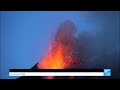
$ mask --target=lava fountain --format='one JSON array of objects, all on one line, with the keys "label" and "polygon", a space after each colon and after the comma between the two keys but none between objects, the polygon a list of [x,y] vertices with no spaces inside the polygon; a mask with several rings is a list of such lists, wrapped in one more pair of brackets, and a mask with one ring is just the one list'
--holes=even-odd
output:
[{"label": "lava fountain", "polygon": [[74,34],[76,31],[75,25],[70,21],[68,20],[66,21],[60,25],[60,26],[53,40],[49,46],[48,52],[46,54],[39,62],[37,66],[40,69],[66,69],[72,66],[74,66],[75,63],[80,63],[80,59],[76,57],[76,53],[73,51],[75,46],[76,46],[78,41],[77,40],[74,36]]}]

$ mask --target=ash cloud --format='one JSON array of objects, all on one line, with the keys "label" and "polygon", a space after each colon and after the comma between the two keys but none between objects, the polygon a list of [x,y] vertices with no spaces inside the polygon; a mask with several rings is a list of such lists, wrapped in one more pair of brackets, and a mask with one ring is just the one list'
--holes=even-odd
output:
[{"label": "ash cloud", "polygon": [[[78,48],[74,51],[77,51],[77,49],[79,53],[79,57],[85,62],[85,67],[83,68],[92,68],[90,69],[103,68],[101,69],[110,68],[112,71],[112,77],[110,78],[120,78],[120,69],[119,50],[120,52],[119,44],[119,40],[120,26],[119,28],[120,20],[120,12],[101,12],[100,11],[99,16],[97,12],[97,14],[95,14],[103,19],[103,23],[102,21],[101,26],[102,28],[98,31],[90,32],[84,31],[80,32],[77,38],[79,40],[79,44],[74,48]],[[98,27],[96,26],[95,26],[96,28]],[[93,34],[94,33],[96,34]]]},{"label": "ash cloud", "polygon": [[[52,43],[54,43],[55,47],[53,48],[55,48],[60,41],[64,46],[65,58],[67,53],[67,56],[70,56],[74,59],[72,60],[77,60],[77,63],[68,67],[69,69],[73,68],[74,69],[78,68],[79,69],[97,69],[97,68],[101,69],[110,68],[112,71],[112,76],[110,77],[96,77],[98,78],[115,78],[120,79],[120,68],[119,47],[119,34],[120,30],[119,25],[120,13],[118,12],[110,12],[104,13],[106,12],[101,12],[98,14],[99,13],[95,13],[95,16],[100,17],[101,21],[102,22],[100,26],[103,27],[98,31],[99,30],[87,31],[82,31],[78,33],[77,32],[78,31],[78,27],[77,29],[76,26],[72,21],[68,20],[60,24],[60,25]],[[75,77],[77,78],[84,79],[88,78],[89,80],[89,77]],[[72,50],[72,56],[71,54],[68,50]],[[77,36],[75,36],[76,32],[79,35]],[[54,77],[57,78],[63,78],[61,77]],[[93,79],[96,78],[94,76]],[[93,26],[96,27],[97,29],[97,26]],[[92,16],[88,17],[91,18],[91,17]],[[54,53],[54,49],[53,50]],[[83,30],[83,27],[82,28]],[[81,63],[78,63],[79,62]]]},{"label": "ash cloud", "polygon": [[[83,63],[76,64],[78,63],[74,64],[76,65],[70,65],[72,66],[68,68],[80,68],[97,69],[97,68],[101,69],[110,68],[112,71],[112,77],[110,78],[120,78],[120,68],[119,51],[119,22],[118,18],[119,16],[119,12],[115,12],[118,14],[113,14],[112,12],[106,13],[102,12],[101,14],[104,20],[104,22],[100,31],[96,31],[95,34],[92,34],[92,32],[83,31],[79,33],[77,37],[74,36],[77,30],[76,26],[75,25],[72,21],[68,20],[61,24],[56,35],[56,40],[57,38],[57,37],[61,37],[63,44],[67,44],[70,46],[69,48],[72,48],[73,52],[74,53],[72,53],[74,57],[73,58],[78,60]],[[107,15],[103,16],[103,13]],[[73,44],[71,45],[69,45],[71,43]],[[63,35],[62,37],[60,36]]]}]

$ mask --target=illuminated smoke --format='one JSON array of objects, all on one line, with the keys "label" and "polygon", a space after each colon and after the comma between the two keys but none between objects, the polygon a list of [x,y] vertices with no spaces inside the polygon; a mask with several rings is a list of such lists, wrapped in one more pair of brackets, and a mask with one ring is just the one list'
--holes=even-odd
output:
[{"label": "illuminated smoke", "polygon": [[46,54],[40,61],[37,66],[38,66],[39,69],[64,69],[71,68],[75,66],[80,65],[81,61],[82,62],[78,56],[79,53],[76,50],[75,52],[75,47],[77,47],[79,42],[74,36],[75,32],[76,32],[76,28],[74,24],[70,21],[68,20],[66,21],[60,25],[60,26],[54,38],[54,39],[49,46],[48,52]]},{"label": "illuminated smoke", "polygon": [[77,44],[77,40],[74,36],[75,32],[76,32],[76,28],[74,24],[71,21],[67,20],[67,21],[61,24],[59,28],[57,33],[56,34],[54,39],[49,46],[49,48],[48,52],[40,61],[38,65],[38,68],[43,69],[63,69],[68,68],[75,63],[77,63],[81,61],[75,56],[75,52],[73,52],[74,48]]}]

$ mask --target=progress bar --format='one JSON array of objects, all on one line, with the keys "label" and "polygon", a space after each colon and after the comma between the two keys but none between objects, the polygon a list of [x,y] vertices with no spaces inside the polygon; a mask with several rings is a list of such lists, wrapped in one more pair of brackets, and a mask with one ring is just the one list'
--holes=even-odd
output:
[{"label": "progress bar", "polygon": [[11,72],[10,71],[9,76],[104,76],[104,72]]},{"label": "progress bar", "polygon": [[74,70],[76,71],[72,70],[63,70],[65,71],[61,70],[58,70],[58,73],[57,70],[49,70],[51,71],[47,70],[10,70],[9,75],[10,76],[111,76],[111,70],[109,69],[105,69],[101,70]]}]

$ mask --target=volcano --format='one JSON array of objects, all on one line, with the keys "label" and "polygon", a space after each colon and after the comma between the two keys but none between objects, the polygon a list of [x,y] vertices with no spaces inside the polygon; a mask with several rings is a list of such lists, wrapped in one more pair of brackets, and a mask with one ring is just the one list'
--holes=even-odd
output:
[{"label": "volcano", "polygon": [[[49,46],[48,52],[42,57],[36,65],[31,68],[32,69],[77,69],[81,68],[83,63],[84,63],[82,59],[78,57],[80,56],[80,52],[79,54],[80,51],[76,50],[79,44],[79,40],[75,37],[75,34],[77,30],[76,31],[76,27],[72,21],[68,20],[66,21],[61,24],[60,25],[57,32],[56,33],[53,40],[52,41]],[[39,78],[37,77],[19,77],[22,78]],[[55,78],[57,77],[52,77]],[[74,77],[69,77],[72,78]],[[60,76],[59,78],[61,78]]]},{"label": "volcano", "polygon": [[60,26],[57,33],[56,34],[54,39],[49,46],[49,48],[48,52],[40,61],[37,66],[39,67],[37,68],[44,69],[65,69],[70,67],[74,65],[73,64],[77,63],[81,63],[80,60],[81,62],[80,58],[77,58],[77,52],[74,52],[74,50],[78,42],[78,40],[74,37],[75,31],[76,33],[76,28],[74,24],[73,22],[72,24],[72,22],[68,20],[66,21],[60,25]]}]

